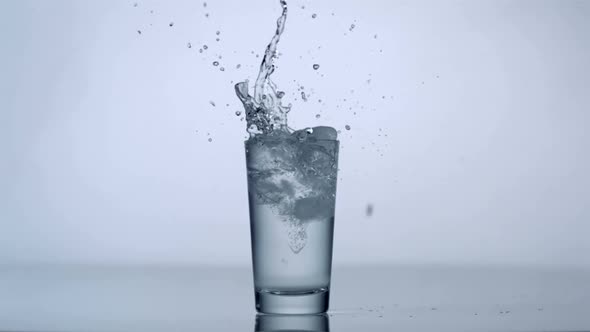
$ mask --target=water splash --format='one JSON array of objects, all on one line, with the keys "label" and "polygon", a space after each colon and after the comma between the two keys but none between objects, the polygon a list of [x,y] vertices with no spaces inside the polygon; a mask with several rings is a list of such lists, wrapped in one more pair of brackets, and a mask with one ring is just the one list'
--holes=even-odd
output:
[{"label": "water splash", "polygon": [[276,31],[266,49],[260,68],[259,73],[254,85],[253,95],[249,94],[249,81],[237,83],[235,86],[236,94],[243,104],[245,109],[247,126],[251,139],[257,134],[274,135],[289,134],[289,130],[287,126],[287,113],[290,111],[291,105],[283,106],[280,98],[285,94],[280,92],[275,84],[271,81],[270,77],[275,70],[274,61],[277,55],[277,45],[284,30],[288,10],[286,0],[279,0],[282,7],[282,13],[277,22]]}]

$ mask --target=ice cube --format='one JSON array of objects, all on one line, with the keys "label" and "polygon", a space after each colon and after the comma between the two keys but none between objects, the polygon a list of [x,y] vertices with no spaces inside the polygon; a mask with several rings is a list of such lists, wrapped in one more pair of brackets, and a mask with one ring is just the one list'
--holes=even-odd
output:
[{"label": "ice cube", "polygon": [[322,196],[316,196],[314,197],[308,197],[299,199],[295,202],[294,211],[294,216],[298,219],[302,221],[317,220],[326,220],[334,216],[332,211],[333,201]]},{"label": "ice cube", "polygon": [[310,136],[315,138],[319,140],[336,140],[337,138],[337,132],[335,128],[324,126],[316,126],[318,127],[313,127],[313,132]]}]

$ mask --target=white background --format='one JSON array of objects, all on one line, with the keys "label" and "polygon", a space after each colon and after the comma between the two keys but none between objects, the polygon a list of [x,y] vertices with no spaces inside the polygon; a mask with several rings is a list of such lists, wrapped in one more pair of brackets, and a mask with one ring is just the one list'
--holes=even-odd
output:
[{"label": "white background", "polygon": [[[413,2],[368,0],[364,1],[292,1],[274,79],[294,105],[290,117],[292,127],[326,124],[342,129],[335,240],[334,263],[428,263],[590,265],[590,1],[515,1]],[[240,108],[232,83],[255,77],[261,54],[273,33],[280,8],[278,1],[210,0],[205,8],[201,1],[136,1],[70,1],[2,1],[0,14],[0,263],[167,264],[181,263],[250,264],[250,253],[244,148],[245,124],[233,113]],[[298,84],[311,94],[307,103],[296,97]],[[367,204],[374,205],[374,215],[365,216]],[[217,59],[226,70],[211,65]],[[208,50],[201,54],[198,50],[206,43]]]}]

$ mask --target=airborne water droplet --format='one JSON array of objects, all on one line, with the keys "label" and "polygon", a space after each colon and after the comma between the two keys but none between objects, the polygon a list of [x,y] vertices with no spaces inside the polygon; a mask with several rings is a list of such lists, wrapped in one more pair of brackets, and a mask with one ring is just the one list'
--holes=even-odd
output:
[{"label": "airborne water droplet", "polygon": [[210,101],[209,103],[213,106],[215,107],[216,105],[214,101]]},{"label": "airborne water droplet", "polygon": [[307,102],[307,95],[306,97],[305,92],[302,91],[301,93],[301,97],[303,100],[303,101]]},{"label": "airborne water droplet", "polygon": [[316,114],[315,118],[316,116],[316,119],[318,119],[322,116],[320,114]]},{"label": "airborne water droplet", "polygon": [[313,15],[312,13],[312,18],[314,18],[314,20],[317,16],[318,15],[314,13]]},{"label": "airborne water droplet", "polygon": [[313,67],[314,70],[318,70],[320,66],[319,64],[314,64]]},{"label": "airborne water droplet", "polygon": [[204,2],[203,5],[203,7],[207,7],[207,2]]},{"label": "airborne water droplet", "polygon": [[370,217],[371,215],[372,217],[373,211],[373,206],[372,204],[368,204],[366,208],[366,216]]},{"label": "airborne water droplet", "polygon": [[212,142],[212,138],[210,138],[209,137],[208,142]]},{"label": "airborne water droplet", "polygon": [[187,48],[192,48],[192,44],[190,42],[188,43],[187,44]]},{"label": "airborne water droplet", "polygon": [[203,45],[203,49],[206,50],[208,49],[208,46],[207,45]]},{"label": "airborne water droplet", "polygon": [[236,67],[236,69],[239,69],[241,66],[241,64],[237,64]]},{"label": "airborne water droplet", "polygon": [[225,71],[225,68],[224,67],[220,67],[220,71]]},{"label": "airborne water droplet", "polygon": [[349,125],[345,125],[345,129],[348,130],[352,129],[351,128]]},{"label": "airborne water droplet", "polygon": [[216,31],[216,35],[220,35],[220,31]]},{"label": "airborne water droplet", "polygon": [[349,31],[351,31],[351,33],[354,29],[356,27],[354,23],[350,25]]},{"label": "airborne water droplet", "polygon": [[219,64],[219,62],[218,61],[214,61],[212,64],[214,65],[212,66],[218,66]]},{"label": "airborne water droplet", "polygon": [[236,116],[240,116],[241,115],[241,111],[237,111],[235,112]]},{"label": "airborne water droplet", "polygon": [[142,31],[141,30],[137,30],[137,33],[141,35],[142,33]]},{"label": "airborne water droplet", "polygon": [[174,25],[174,22],[170,22],[169,25],[171,27],[175,26]]}]

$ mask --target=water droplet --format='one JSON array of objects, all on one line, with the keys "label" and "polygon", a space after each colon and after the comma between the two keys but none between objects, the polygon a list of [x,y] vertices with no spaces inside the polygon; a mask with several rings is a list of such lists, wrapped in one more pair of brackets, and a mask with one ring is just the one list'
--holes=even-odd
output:
[{"label": "water droplet", "polygon": [[208,138],[208,142],[212,142],[212,138]]},{"label": "water droplet", "polygon": [[320,66],[319,64],[314,64],[313,67],[314,70],[318,70]]},{"label": "water droplet", "polygon": [[150,14],[153,14],[155,12],[152,10],[150,10]]},{"label": "water droplet", "polygon": [[171,27],[175,26],[174,25],[174,22],[170,22],[169,25]]},{"label": "water droplet", "polygon": [[137,30],[137,33],[141,35],[142,33],[142,31],[141,30]]},{"label": "water droplet", "polygon": [[207,18],[209,18],[209,13],[206,13],[205,16]]},{"label": "water droplet", "polygon": [[351,127],[349,125],[345,125],[345,129],[347,130],[351,130]]},{"label": "water droplet", "polygon": [[203,2],[203,7],[207,7],[207,2]]},{"label": "water droplet", "polygon": [[220,40],[220,38],[216,38],[216,41],[219,42]]},{"label": "water droplet", "polygon": [[237,64],[236,67],[236,69],[239,69],[241,66],[241,64]]},{"label": "water droplet", "polygon": [[377,39],[378,35],[376,33],[374,36],[374,39]]},{"label": "water droplet", "polygon": [[372,204],[368,204],[366,208],[366,215],[367,217],[371,217],[373,213],[373,206]]},{"label": "water droplet", "polygon": [[133,6],[136,7],[138,7],[138,3],[136,1]]},{"label": "water droplet", "polygon": [[210,101],[209,103],[214,107],[216,106],[216,105],[214,101]]},{"label": "water droplet", "polygon": [[220,35],[220,31],[216,31],[216,35]]},{"label": "water droplet", "polygon": [[318,15],[314,13],[313,15],[312,13],[312,18],[314,18],[314,20],[317,16]]},{"label": "water droplet", "polygon": [[283,91],[278,91],[277,93],[277,97],[280,98],[282,98],[285,94],[285,92]]},{"label": "water droplet", "polygon": [[322,116],[320,114],[316,114],[315,118],[316,116],[316,119],[318,119]]},{"label": "water droplet", "polygon": [[355,24],[351,24],[349,30],[350,31],[352,32],[356,26]]},{"label": "water droplet", "polygon": [[192,48],[192,45],[189,41],[187,44],[187,48]]},{"label": "water droplet", "polygon": [[224,67],[220,67],[220,71],[225,71],[225,68]]},{"label": "water droplet", "polygon": [[235,112],[236,116],[240,116],[241,115],[241,111],[237,111]]},{"label": "water droplet", "polygon": [[201,49],[203,48],[199,49],[199,53],[203,53],[203,49]]},{"label": "water droplet", "polygon": [[302,91],[301,93],[301,97],[303,100],[303,101],[307,102],[307,95],[306,97],[305,92]]},{"label": "water droplet", "polygon": [[214,61],[212,64],[214,65],[212,66],[218,66],[219,64],[219,62],[218,61]]},{"label": "water droplet", "polygon": [[318,102],[321,103],[322,103],[322,99],[318,99]]}]

